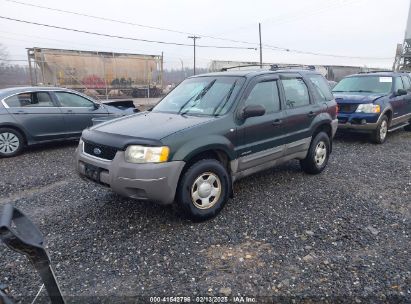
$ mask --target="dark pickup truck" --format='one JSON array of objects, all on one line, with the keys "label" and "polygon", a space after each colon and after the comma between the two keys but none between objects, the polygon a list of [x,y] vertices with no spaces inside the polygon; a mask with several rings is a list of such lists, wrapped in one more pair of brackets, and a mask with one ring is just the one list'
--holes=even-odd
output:
[{"label": "dark pickup truck", "polygon": [[232,185],[235,180],[292,159],[298,159],[304,171],[311,174],[319,173],[326,167],[332,148],[332,140],[337,128],[337,106],[326,79],[315,71],[302,70],[252,71],[222,72],[196,76],[185,80],[157,104],[152,110],[100,124],[84,131],[76,153],[76,167],[81,176],[103,185],[124,196],[166,204],[176,201],[191,218],[201,221],[217,214],[233,194]]}]

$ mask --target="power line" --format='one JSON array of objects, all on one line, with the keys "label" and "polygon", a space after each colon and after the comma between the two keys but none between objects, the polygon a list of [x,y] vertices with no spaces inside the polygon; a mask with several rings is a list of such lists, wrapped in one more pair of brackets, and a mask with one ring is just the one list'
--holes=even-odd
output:
[{"label": "power line", "polygon": [[[113,38],[128,40],[139,41],[144,42],[162,44],[167,45],[188,46],[192,47],[190,44],[153,40],[144,39],[124,36],[107,34],[76,29],[58,26],[40,23],[19,19],[12,18],[3,16],[0,16],[0,19],[3,19],[23,23],[52,28],[68,31],[70,31],[87,34],[106,37]],[[257,48],[247,47],[221,46],[206,45],[197,45],[197,47],[207,48],[228,49],[237,49],[250,50],[254,50]]]},{"label": "power line", "polygon": [[[81,13],[78,12],[60,9],[39,5],[13,0],[3,0],[5,1],[17,4],[49,10],[64,13],[80,16],[106,21],[129,25],[152,29],[170,32],[187,35],[193,36],[198,35],[188,32],[159,27],[144,25],[126,21]],[[361,59],[384,60],[391,60],[393,57],[375,57],[355,56],[351,56],[331,54],[316,52],[305,51],[266,44],[263,44],[263,48],[278,51],[282,51],[317,56],[340,58],[353,59]],[[258,43],[251,42],[218,37],[207,35],[199,35],[201,37],[219,40],[245,44],[252,45],[258,46]],[[340,4],[338,3],[332,2],[327,8],[335,7],[335,4]],[[174,45],[185,46],[190,46],[185,44],[179,43],[173,43]],[[351,3],[354,0],[349,0],[345,3],[341,3],[344,4]],[[323,12],[325,8],[322,8],[316,12]],[[238,47],[218,47],[221,48],[240,48]],[[199,47],[215,47],[213,46],[204,46],[196,45]],[[300,11],[305,13],[305,9]],[[279,19],[280,23],[281,23],[281,18]],[[314,9],[314,14],[316,11]]]},{"label": "power line", "polygon": [[[34,7],[64,13],[85,17],[91,18],[99,20],[112,22],[122,24],[141,27],[151,29],[170,32],[175,33],[187,35],[195,35],[194,33],[165,28],[146,25],[139,24],[127,21],[98,16],[81,13],[73,11],[58,9],[24,2],[12,0],[3,0],[5,1],[22,5]],[[202,37],[207,38],[218,40],[233,42],[238,43],[250,44],[255,45],[255,43],[224,38],[217,37],[206,35],[201,35]]]}]

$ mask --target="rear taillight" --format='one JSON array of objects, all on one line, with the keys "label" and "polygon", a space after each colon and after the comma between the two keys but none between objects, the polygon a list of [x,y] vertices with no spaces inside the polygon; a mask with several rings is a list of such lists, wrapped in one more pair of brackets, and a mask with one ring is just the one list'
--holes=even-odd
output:
[{"label": "rear taillight", "polygon": [[337,118],[339,111],[339,107],[337,103],[336,107],[336,111],[335,115]]}]

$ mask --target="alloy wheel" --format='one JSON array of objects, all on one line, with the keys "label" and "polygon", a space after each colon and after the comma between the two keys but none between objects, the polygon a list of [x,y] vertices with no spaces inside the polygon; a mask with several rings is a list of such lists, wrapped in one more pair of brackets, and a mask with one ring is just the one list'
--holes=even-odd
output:
[{"label": "alloy wheel", "polygon": [[322,141],[320,141],[317,145],[315,149],[315,154],[314,156],[315,162],[318,167],[321,167],[325,161],[327,155],[327,151],[326,144]]},{"label": "alloy wheel", "polygon": [[17,151],[20,145],[20,141],[18,137],[14,134],[9,132],[3,132],[5,133],[0,133],[0,152],[6,154],[11,154]]},{"label": "alloy wheel", "polygon": [[387,135],[388,129],[388,124],[386,120],[384,120],[381,122],[380,131],[380,140],[383,141],[384,141]]},{"label": "alloy wheel", "polygon": [[222,189],[220,178],[215,174],[211,172],[205,172],[196,178],[191,188],[191,198],[193,203],[197,208],[202,209],[208,209],[212,207],[216,204],[219,199],[221,195]]}]

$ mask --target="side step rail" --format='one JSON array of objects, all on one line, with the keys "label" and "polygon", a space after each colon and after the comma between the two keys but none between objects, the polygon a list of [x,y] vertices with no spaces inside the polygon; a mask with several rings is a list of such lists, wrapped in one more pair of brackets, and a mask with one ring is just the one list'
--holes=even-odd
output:
[{"label": "side step rail", "polygon": [[392,132],[407,126],[411,124],[408,122],[406,122],[402,124],[389,129],[388,132]]}]

